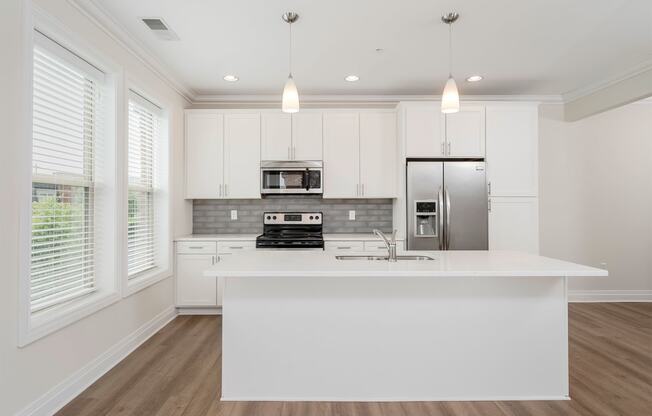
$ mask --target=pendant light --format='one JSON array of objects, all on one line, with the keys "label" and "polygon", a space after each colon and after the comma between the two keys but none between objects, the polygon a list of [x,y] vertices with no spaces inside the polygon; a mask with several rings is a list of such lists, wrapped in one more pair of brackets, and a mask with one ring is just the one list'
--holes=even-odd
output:
[{"label": "pendant light", "polygon": [[284,21],[290,25],[290,37],[289,60],[289,75],[284,87],[282,98],[282,111],[286,113],[294,113],[298,112],[300,107],[299,100],[298,91],[292,75],[292,24],[298,20],[299,16],[293,12],[286,12],[282,17]]},{"label": "pendant light", "polygon": [[449,77],[445,85],[442,95],[441,109],[442,113],[454,113],[459,112],[460,108],[459,95],[456,83],[452,75],[452,24],[459,18],[459,14],[455,12],[451,12],[441,17],[442,22],[449,25]]}]

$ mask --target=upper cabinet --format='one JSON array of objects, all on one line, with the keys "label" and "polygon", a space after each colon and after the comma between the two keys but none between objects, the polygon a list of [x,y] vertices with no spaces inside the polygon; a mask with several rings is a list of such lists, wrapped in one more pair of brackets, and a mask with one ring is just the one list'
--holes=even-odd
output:
[{"label": "upper cabinet", "polygon": [[332,112],[323,114],[324,148],[324,197],[331,198],[347,198],[360,196],[359,167],[359,118],[358,113]]},{"label": "upper cabinet", "polygon": [[292,149],[292,122],[290,114],[273,112],[275,113],[265,113],[261,114],[261,156],[262,160],[290,160]]},{"label": "upper cabinet", "polygon": [[485,114],[484,107],[480,105],[462,105],[460,112],[446,115],[441,113],[441,107],[439,102],[417,102],[415,103],[402,103],[402,116],[404,121],[405,153],[407,158],[444,158],[469,157],[480,158],[485,156]]},{"label": "upper cabinet", "polygon": [[411,158],[436,158],[445,156],[444,139],[445,133],[444,129],[445,123],[445,118],[441,111],[439,103],[408,103],[403,106],[404,128],[406,139],[406,157]]},{"label": "upper cabinet", "polygon": [[485,110],[483,106],[462,105],[459,112],[450,114],[446,114],[445,123],[446,156],[451,157],[473,157],[480,158],[485,156]]},{"label": "upper cabinet", "polygon": [[537,196],[538,192],[538,109],[536,105],[528,104],[497,104],[486,107],[486,140],[487,178],[491,196]]},{"label": "upper cabinet", "polygon": [[293,114],[289,114],[278,112],[267,112],[261,114],[261,160],[322,160],[322,112],[304,112]]},{"label": "upper cabinet", "polygon": [[339,112],[326,112],[323,117],[324,127],[324,198],[396,198],[396,156],[397,152],[396,129],[396,113],[391,111]]},{"label": "upper cabinet", "polygon": [[224,177],[223,198],[260,198],[260,114],[246,113],[248,114],[225,114],[224,119]]},{"label": "upper cabinet", "polygon": [[223,171],[222,167],[223,153],[223,115],[218,113],[202,111],[187,111],[185,123],[186,187],[186,198],[193,199],[206,199],[219,198],[221,187],[223,183]]},{"label": "upper cabinet", "polygon": [[256,113],[221,113],[216,110],[186,110],[186,136],[185,140],[186,164],[186,199],[255,198],[260,198],[260,142],[261,128],[260,115]]},{"label": "upper cabinet", "polygon": [[322,112],[299,112],[292,115],[292,133],[293,155],[293,160],[322,160],[323,156],[322,146],[323,142],[323,133]]},{"label": "upper cabinet", "polygon": [[397,151],[396,116],[395,112],[369,112],[360,114],[360,183],[362,196],[366,198],[391,198],[396,196],[396,185],[397,177],[396,170],[397,162],[396,157]]}]

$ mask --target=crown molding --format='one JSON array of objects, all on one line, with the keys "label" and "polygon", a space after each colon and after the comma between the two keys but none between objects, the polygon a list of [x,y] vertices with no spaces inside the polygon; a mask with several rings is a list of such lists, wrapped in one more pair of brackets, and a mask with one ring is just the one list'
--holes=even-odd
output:
[{"label": "crown molding", "polygon": [[590,95],[637,76],[641,74],[652,70],[652,58],[636,66],[613,77],[584,86],[562,94],[562,96],[564,103],[568,103]]},{"label": "crown molding", "polygon": [[195,96],[194,92],[189,88],[174,74],[163,65],[155,56],[150,53],[137,41],[135,36],[131,35],[124,27],[114,20],[98,2],[94,0],[67,0],[74,7],[117,43],[128,51],[140,61],[150,70],[185,99],[189,103],[193,103]]},{"label": "crown molding", "polygon": [[[388,106],[394,106],[403,101],[436,101],[441,100],[441,95],[357,95],[330,94],[326,95],[300,95],[302,106],[354,106],[359,105]],[[241,106],[258,106],[263,107],[281,104],[281,94],[262,94],[260,95],[196,95],[193,101],[194,105],[214,105],[222,107]],[[550,103],[562,103],[562,97],[558,95],[461,95],[461,101],[527,102]]]}]

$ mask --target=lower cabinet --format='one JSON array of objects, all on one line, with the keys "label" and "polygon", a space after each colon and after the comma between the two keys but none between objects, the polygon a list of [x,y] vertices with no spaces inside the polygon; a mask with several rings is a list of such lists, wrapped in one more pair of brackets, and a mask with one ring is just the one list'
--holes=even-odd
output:
[{"label": "lower cabinet", "polygon": [[[367,252],[384,254],[387,253],[387,249],[383,241],[379,240],[351,241],[349,240],[343,240],[339,241],[325,241],[325,251],[338,252]],[[404,249],[404,245],[403,241],[397,241],[397,251],[401,251]]]},{"label": "lower cabinet", "polygon": [[534,197],[490,197],[489,225],[489,250],[501,250],[520,251],[537,254],[539,250],[538,219],[538,198]]},{"label": "lower cabinet", "polygon": [[176,269],[176,280],[177,284],[176,297],[176,305],[179,307],[214,307],[218,306],[218,301],[217,284],[216,279],[204,277],[203,272],[212,266],[216,260],[216,254],[177,254]]}]

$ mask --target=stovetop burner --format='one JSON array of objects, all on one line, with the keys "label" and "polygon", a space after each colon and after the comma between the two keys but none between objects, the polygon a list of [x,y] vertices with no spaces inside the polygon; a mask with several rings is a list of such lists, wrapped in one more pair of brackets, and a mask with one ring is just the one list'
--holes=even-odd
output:
[{"label": "stovetop burner", "polygon": [[263,217],[264,221],[264,233],[256,238],[256,248],[324,248],[322,232],[323,227],[322,224],[323,217],[321,212],[266,212]]}]

